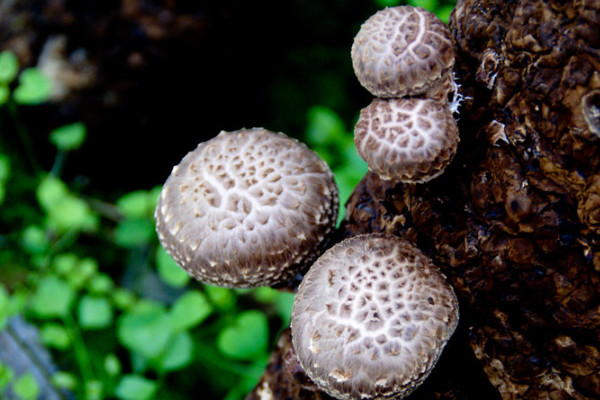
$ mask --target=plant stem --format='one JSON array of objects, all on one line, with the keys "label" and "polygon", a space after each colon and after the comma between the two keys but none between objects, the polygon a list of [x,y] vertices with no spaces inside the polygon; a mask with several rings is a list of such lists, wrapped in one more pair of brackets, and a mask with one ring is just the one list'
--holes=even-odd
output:
[{"label": "plant stem", "polygon": [[70,313],[62,318],[63,323],[67,329],[74,349],[76,359],[84,381],[83,388],[85,394],[83,398],[87,398],[87,383],[95,380],[94,374],[86,346],[81,335],[81,333],[71,314]]},{"label": "plant stem", "polygon": [[50,174],[56,177],[60,177],[61,174],[65,163],[67,152],[59,149],[56,155],[56,157],[54,163],[50,172]]},{"label": "plant stem", "polygon": [[36,175],[42,170],[36,158],[33,143],[30,136],[21,119],[17,106],[13,101],[9,101],[7,104],[9,112],[14,124],[15,128],[20,139],[22,143],[28,160],[33,171]]}]

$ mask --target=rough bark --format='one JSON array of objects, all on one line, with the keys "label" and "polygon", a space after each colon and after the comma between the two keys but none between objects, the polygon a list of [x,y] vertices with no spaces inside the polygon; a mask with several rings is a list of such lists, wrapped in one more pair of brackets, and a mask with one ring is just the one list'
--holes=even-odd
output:
[{"label": "rough bark", "polygon": [[[600,75],[600,3],[592,0],[540,1],[460,0],[452,15],[451,24],[459,54],[456,69],[465,99],[459,121],[461,140],[456,158],[442,176],[424,185],[393,184],[368,173],[356,188],[347,205],[347,214],[339,235],[350,236],[367,232],[389,232],[407,238],[431,256],[452,283],[461,302],[461,325],[428,382],[410,398],[600,399]],[[318,399],[326,397],[306,384],[297,369],[283,368],[291,353],[289,338],[285,332],[260,383],[247,399],[286,398]]]}]

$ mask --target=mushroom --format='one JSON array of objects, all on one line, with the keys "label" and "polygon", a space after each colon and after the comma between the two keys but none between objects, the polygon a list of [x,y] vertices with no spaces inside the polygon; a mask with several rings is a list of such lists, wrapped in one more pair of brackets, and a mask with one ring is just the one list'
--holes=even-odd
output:
[{"label": "mushroom", "polygon": [[375,96],[385,98],[421,95],[443,82],[452,72],[455,56],[453,42],[448,27],[434,14],[422,8],[409,6],[398,6],[381,10],[369,18],[361,27],[354,40],[351,52],[354,71],[361,84]]},{"label": "mushroom", "polygon": [[301,269],[316,258],[319,247],[333,230],[336,222],[338,205],[338,191],[329,168],[315,153],[303,144],[280,133],[273,133],[261,127],[221,133],[209,141],[201,143],[175,166],[163,187],[155,213],[157,233],[163,246],[179,265],[195,278],[206,283],[226,287],[246,287],[271,286],[291,281]]},{"label": "mushroom", "polygon": [[424,182],[439,176],[455,155],[459,140],[457,124],[450,109],[442,103],[431,99],[414,98],[384,99],[375,98],[372,103],[361,111],[359,119],[355,127],[354,138],[358,154],[367,162],[370,170],[384,179],[412,183]]},{"label": "mushroom", "polygon": [[293,345],[300,363],[309,377],[326,393],[339,399],[373,399],[402,398],[414,391],[430,373],[458,323],[458,303],[455,293],[442,274],[425,255],[410,243],[395,236],[384,234],[363,234],[344,240],[326,251],[313,265],[299,286],[293,307],[291,323]]}]

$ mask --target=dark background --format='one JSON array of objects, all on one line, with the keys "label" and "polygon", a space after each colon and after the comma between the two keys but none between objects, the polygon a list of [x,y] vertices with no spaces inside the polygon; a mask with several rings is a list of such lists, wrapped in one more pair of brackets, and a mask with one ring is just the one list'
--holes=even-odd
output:
[{"label": "dark background", "polygon": [[[219,131],[259,126],[301,138],[305,129],[307,109],[315,105],[327,106],[340,114],[350,129],[360,109],[370,102],[370,96],[359,84],[352,73],[350,50],[353,38],[361,23],[380,7],[373,1],[174,1],[101,0],[93,1],[51,1],[27,0],[7,3],[0,9],[0,42],[3,48],[15,52],[23,66],[34,66],[48,38],[64,34],[68,40],[64,58],[83,52],[95,71],[93,81],[84,88],[71,91],[67,97],[57,102],[21,110],[23,121],[35,135],[47,135],[53,128],[79,119],[88,125],[88,139],[81,149],[70,155],[63,177],[68,182],[77,182],[93,190],[121,194],[126,191],[151,187],[164,181],[175,164],[198,143],[216,135]],[[34,137],[36,157],[49,170],[55,154],[45,138]]]}]

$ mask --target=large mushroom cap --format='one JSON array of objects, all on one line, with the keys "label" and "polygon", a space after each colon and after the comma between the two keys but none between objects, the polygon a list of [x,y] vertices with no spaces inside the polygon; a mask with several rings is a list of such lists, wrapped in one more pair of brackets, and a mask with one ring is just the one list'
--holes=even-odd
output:
[{"label": "large mushroom cap", "polygon": [[338,191],[328,166],[311,150],[301,143],[282,134],[274,133],[261,128],[221,133],[213,139],[200,144],[175,167],[163,187],[155,214],[157,230],[162,245],[181,267],[197,279],[210,284],[228,287],[244,287],[271,286],[291,280],[305,263],[313,260],[320,244],[333,229],[336,221],[338,204]]},{"label": "large mushroom cap", "polygon": [[422,252],[408,242],[394,236],[381,234],[366,234],[346,239],[325,252],[310,269],[298,289],[292,312],[292,341],[300,363],[308,375],[322,390],[339,399],[370,399],[401,398],[411,393],[430,373],[447,341],[454,331],[458,321],[458,305],[456,296],[442,274]]},{"label": "large mushroom cap", "polygon": [[411,183],[428,181],[440,175],[451,161],[457,150],[459,139],[457,124],[446,104],[434,100],[417,98],[383,99],[375,98],[371,104],[362,110],[358,121],[355,127],[354,138],[358,154],[367,162],[370,170],[384,179]]},{"label": "large mushroom cap", "polygon": [[440,84],[450,72],[454,64],[454,48],[450,32],[447,26],[434,14],[422,8],[409,6],[399,6],[381,10],[369,18],[362,26],[355,38],[352,48],[352,60],[355,73],[361,84],[375,96],[387,98],[417,95],[425,93],[435,85]]}]

